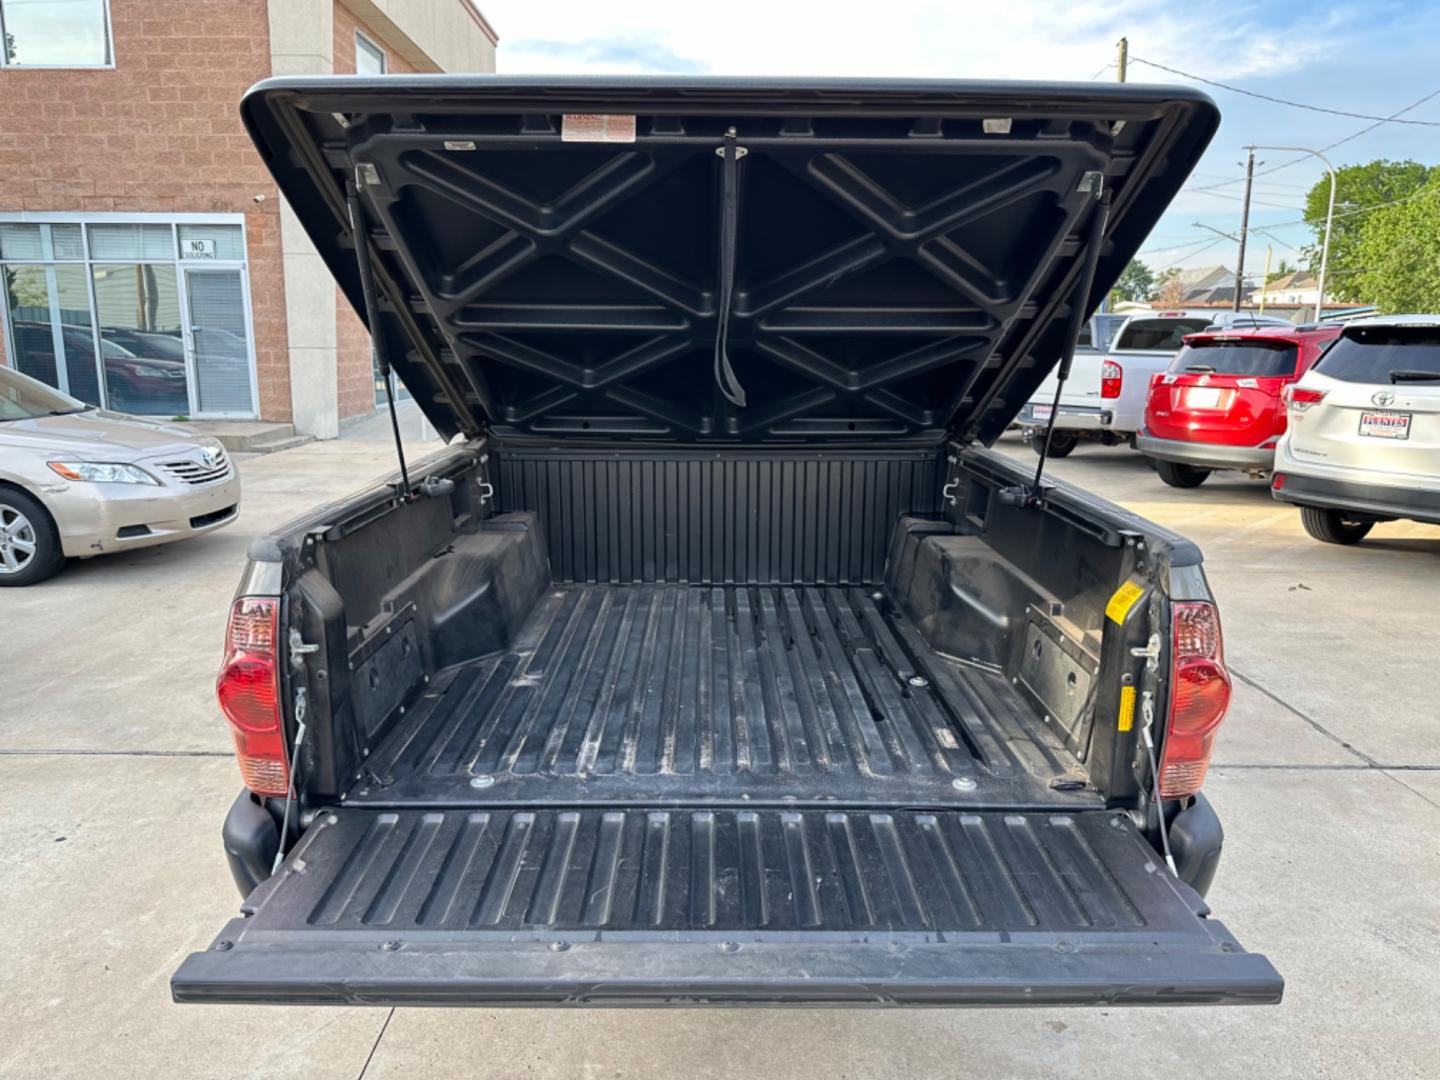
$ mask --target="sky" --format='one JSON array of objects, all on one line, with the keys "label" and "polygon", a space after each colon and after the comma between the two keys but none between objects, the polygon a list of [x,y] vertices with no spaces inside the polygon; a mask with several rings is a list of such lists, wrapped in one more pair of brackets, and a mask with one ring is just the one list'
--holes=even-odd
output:
[{"label": "sky", "polygon": [[[713,5],[614,0],[601,4],[562,0],[477,0],[500,39],[496,68],[503,73],[596,73],[754,75],[883,76],[1113,81],[1117,40],[1129,38],[1129,82],[1172,83],[1190,81],[1141,63],[1146,60],[1251,91],[1347,112],[1389,116],[1440,87],[1434,44],[1440,40],[1440,0],[1413,2],[1207,4],[1169,0],[987,0],[788,3],[783,0],[731,0]],[[1233,235],[1239,230],[1246,143],[1323,147],[1368,128],[1370,121],[1307,111],[1201,85],[1221,106],[1222,126],[1190,180],[1140,251],[1154,269],[1235,263],[1236,245],[1194,225],[1195,221]],[[1314,157],[1259,150],[1256,172],[1297,161],[1255,181],[1251,225],[1274,235],[1252,235],[1246,273],[1261,273],[1269,245],[1275,265],[1312,239],[1301,218],[1305,191],[1325,173]],[[1385,124],[1326,153],[1337,167],[1380,157],[1440,163],[1440,101],[1440,95],[1404,115],[1436,126]]]}]

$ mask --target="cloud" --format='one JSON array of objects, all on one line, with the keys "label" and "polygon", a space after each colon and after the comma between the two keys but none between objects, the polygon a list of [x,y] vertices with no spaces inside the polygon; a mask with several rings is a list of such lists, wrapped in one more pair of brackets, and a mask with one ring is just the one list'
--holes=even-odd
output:
[{"label": "cloud", "polygon": [[[1347,46],[1346,28],[1365,25],[1365,13],[1336,6],[1321,12],[1298,8],[1217,14],[1212,8],[1180,0],[894,0],[886,5],[837,0],[822,4],[764,0],[733,0],[709,4],[657,3],[652,0],[615,0],[603,5],[556,0],[540,5],[528,0],[482,0],[484,12],[502,33],[497,63],[503,72],[715,73],[736,75],[893,76],[1059,79],[1087,79],[1114,57],[1117,38],[1128,33],[1134,54],[1188,70],[1198,66],[1214,78],[1272,77],[1307,67]],[[1153,71],[1154,81],[1174,81],[1172,76]],[[1138,65],[1131,78],[1145,77]]]},{"label": "cloud", "polygon": [[571,42],[546,39],[522,39],[504,46],[505,70],[518,72],[593,71],[597,72],[699,74],[711,70],[705,62],[679,55],[664,43],[640,37],[604,37]]},{"label": "cloud", "polygon": [[[1186,80],[1140,63],[1141,59],[1275,96],[1383,115],[1433,89],[1430,50],[1440,31],[1440,5],[1388,0],[1320,0],[1316,5],[1206,5],[1187,0],[891,0],[883,5],[857,0],[734,0],[705,4],[620,0],[601,5],[570,0],[478,0],[501,37],[497,61],[501,73],[662,74],[707,73],[744,76],[919,77],[1064,81],[1112,80],[1117,39],[1129,37],[1132,81],[1171,84]],[[1355,132],[1364,122],[1305,112],[1202,86],[1222,106],[1223,125],[1198,169],[1211,177],[1191,182],[1192,189],[1243,174],[1243,146],[1248,142],[1322,146]],[[1156,228],[1156,234],[1205,237],[1189,223],[1197,219],[1232,232],[1239,227],[1239,188],[1184,193]],[[1440,133],[1433,129],[1384,127],[1341,148],[1336,164],[1384,155],[1440,161]],[[1305,186],[1320,176],[1318,164],[1306,160],[1273,178],[1299,187],[1257,188],[1256,223],[1292,221]],[[1296,244],[1309,238],[1303,226],[1281,230]],[[1223,244],[1199,258],[1212,261],[1226,248]],[[1423,109],[1416,118],[1436,118]]]}]

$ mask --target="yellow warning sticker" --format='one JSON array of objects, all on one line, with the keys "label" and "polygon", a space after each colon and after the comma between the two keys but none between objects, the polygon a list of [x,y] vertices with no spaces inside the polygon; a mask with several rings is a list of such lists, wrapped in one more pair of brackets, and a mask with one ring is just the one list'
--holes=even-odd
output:
[{"label": "yellow warning sticker", "polygon": [[1131,581],[1127,581],[1113,594],[1106,607],[1106,616],[1117,624],[1123,624],[1128,613],[1143,594],[1144,588],[1141,584]]},{"label": "yellow warning sticker", "polygon": [[1122,686],[1120,694],[1120,699],[1117,720],[1117,729],[1121,732],[1129,732],[1133,729],[1136,695],[1136,689],[1132,686]]}]

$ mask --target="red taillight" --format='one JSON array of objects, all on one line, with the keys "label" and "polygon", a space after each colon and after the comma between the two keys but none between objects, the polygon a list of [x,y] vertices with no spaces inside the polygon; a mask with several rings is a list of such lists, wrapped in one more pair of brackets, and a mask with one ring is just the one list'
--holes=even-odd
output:
[{"label": "red taillight", "polygon": [[1217,728],[1225,716],[1231,697],[1231,682],[1224,664],[1220,622],[1214,605],[1207,602],[1175,602],[1173,606],[1173,628],[1170,700],[1167,730],[1160,761],[1160,798],[1173,799],[1191,796],[1199,790],[1205,777]]},{"label": "red taillight", "polygon": [[1123,370],[1120,365],[1112,360],[1105,360],[1101,368],[1101,397],[1105,399],[1114,399],[1120,396],[1123,380]]},{"label": "red taillight", "polygon": [[1282,473],[1275,473],[1272,478],[1272,488],[1275,490],[1283,489],[1286,483],[1286,475]]},{"label": "red taillight", "polygon": [[230,724],[240,770],[246,787],[258,795],[284,796],[289,790],[289,773],[281,715],[277,657],[278,599],[271,597],[244,597],[233,603],[228,624],[224,658],[216,685],[217,700]]},{"label": "red taillight", "polygon": [[1319,403],[1326,397],[1326,391],[1299,387],[1298,385],[1289,384],[1281,392],[1282,399],[1289,408],[1298,413],[1303,413],[1314,405]]}]

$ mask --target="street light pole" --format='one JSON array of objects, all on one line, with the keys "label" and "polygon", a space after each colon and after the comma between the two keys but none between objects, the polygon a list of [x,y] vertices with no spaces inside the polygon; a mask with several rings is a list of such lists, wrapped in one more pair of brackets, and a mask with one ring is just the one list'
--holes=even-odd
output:
[{"label": "street light pole", "polygon": [[1295,146],[1270,146],[1252,145],[1247,148],[1253,157],[1254,150],[1264,150],[1305,153],[1315,157],[1321,161],[1329,175],[1330,185],[1329,199],[1322,245],[1321,261],[1318,277],[1317,299],[1315,313],[1315,321],[1320,321],[1325,301],[1325,288],[1328,265],[1328,258],[1337,188],[1337,173],[1330,161],[1320,152],[1310,148]]}]

